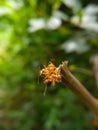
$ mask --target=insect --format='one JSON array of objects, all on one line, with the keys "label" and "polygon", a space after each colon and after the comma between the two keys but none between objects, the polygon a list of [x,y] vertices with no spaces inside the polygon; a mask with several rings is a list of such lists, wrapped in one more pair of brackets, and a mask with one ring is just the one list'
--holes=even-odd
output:
[{"label": "insect", "polygon": [[52,62],[51,62],[50,61],[47,67],[45,65],[44,67],[41,71],[40,69],[39,75],[42,76],[44,76],[44,82],[43,80],[44,84],[48,85],[46,84],[50,84],[53,88],[54,87],[56,82],[61,82],[60,68],[55,66]]},{"label": "insect", "polygon": [[47,88],[48,83],[49,84],[53,87],[54,87],[56,82],[61,82],[60,68],[55,66],[52,62],[49,62],[48,66],[46,68],[45,64],[44,67],[41,71],[40,69],[39,76],[43,76],[44,78],[44,80],[43,81],[46,86],[44,92],[44,96],[46,94]]}]

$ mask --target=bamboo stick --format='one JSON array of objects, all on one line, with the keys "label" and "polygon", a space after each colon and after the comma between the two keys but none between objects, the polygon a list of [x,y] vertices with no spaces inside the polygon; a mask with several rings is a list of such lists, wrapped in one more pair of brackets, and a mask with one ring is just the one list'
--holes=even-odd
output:
[{"label": "bamboo stick", "polygon": [[67,66],[67,62],[66,61],[64,62],[60,65],[60,70],[62,77],[62,81],[64,84],[66,86],[70,89],[79,97],[81,101],[83,101],[86,106],[90,109],[97,115],[98,115],[98,104],[96,100],[96,98],[94,98],[86,88],[75,78],[69,70]]}]

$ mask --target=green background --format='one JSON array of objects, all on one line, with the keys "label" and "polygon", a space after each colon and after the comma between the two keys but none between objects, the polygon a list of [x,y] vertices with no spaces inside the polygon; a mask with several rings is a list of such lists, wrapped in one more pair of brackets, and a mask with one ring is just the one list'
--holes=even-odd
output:
[{"label": "green background", "polygon": [[94,57],[98,52],[98,0],[32,0],[2,0],[0,3],[0,130],[96,130],[95,126],[93,125],[94,113],[86,108],[79,98],[74,95],[71,91],[65,87],[62,83],[56,84],[54,88],[49,86],[45,97],[43,94],[45,87],[43,83],[41,78],[39,78],[39,72],[43,67],[43,65],[47,65],[51,61],[57,66],[65,60],[69,61],[69,67],[72,72],[79,81],[83,83],[90,92],[97,98],[98,96],[98,91],[96,87],[96,82],[93,76],[88,75],[75,71],[75,68],[79,67],[80,69],[83,68],[92,72],[93,72],[93,65]]}]

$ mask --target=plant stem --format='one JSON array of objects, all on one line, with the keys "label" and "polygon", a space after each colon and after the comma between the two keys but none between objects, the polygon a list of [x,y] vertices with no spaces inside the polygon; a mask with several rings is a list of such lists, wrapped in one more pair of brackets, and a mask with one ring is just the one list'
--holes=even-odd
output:
[{"label": "plant stem", "polygon": [[94,71],[95,73],[96,85],[98,89],[98,54],[97,54],[94,59]]},{"label": "plant stem", "polygon": [[92,77],[94,77],[94,72],[83,68],[76,67],[73,71],[76,72],[78,72],[86,75]]},{"label": "plant stem", "polygon": [[96,98],[94,98],[84,86],[75,78],[69,70],[67,66],[67,62],[66,61],[64,62],[60,65],[60,68],[62,77],[62,81],[64,84],[66,86],[72,90],[80,99],[82,101],[83,101],[86,106],[90,109],[97,115],[98,115],[98,104],[96,100]]}]

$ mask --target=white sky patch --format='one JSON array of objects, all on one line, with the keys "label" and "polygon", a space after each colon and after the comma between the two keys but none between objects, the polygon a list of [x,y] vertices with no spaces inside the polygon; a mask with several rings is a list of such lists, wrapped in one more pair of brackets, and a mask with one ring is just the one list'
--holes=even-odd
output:
[{"label": "white sky patch", "polygon": [[77,45],[76,44],[74,41],[68,41],[70,42],[66,42],[62,45],[62,49],[63,49],[68,53],[76,50]]},{"label": "white sky patch", "polygon": [[57,10],[55,11],[53,11],[53,16],[63,20],[66,21],[69,19],[68,15],[64,12]]},{"label": "white sky patch", "polygon": [[7,14],[13,13],[12,12],[12,10],[8,8],[7,8],[4,6],[0,6],[0,16]]},{"label": "white sky patch", "polygon": [[45,20],[42,18],[36,18],[34,19],[30,19],[29,21],[29,25],[30,25],[28,29],[29,32],[34,32],[45,27]]},{"label": "white sky patch", "polygon": [[81,5],[79,0],[62,0],[64,4],[71,8],[73,8],[75,10],[79,9],[80,7],[81,9]]},{"label": "white sky patch", "polygon": [[84,9],[84,13],[87,14],[91,15],[92,14],[98,13],[98,5],[90,4]]},{"label": "white sky patch", "polygon": [[98,32],[98,24],[97,17],[96,13],[98,13],[98,6],[91,4],[89,5],[83,10],[83,14],[82,21],[80,26],[89,30],[90,30]]},{"label": "white sky patch", "polygon": [[68,53],[75,52],[76,52],[80,54],[81,53],[83,53],[89,50],[90,49],[88,45],[86,43],[84,39],[75,39],[77,40],[73,39],[71,40],[69,40],[63,43],[64,44],[60,47],[64,50],[66,50],[64,51]]},{"label": "white sky patch", "polygon": [[62,22],[61,19],[54,16],[52,16],[46,23],[46,28],[49,29],[53,29],[51,30],[57,29],[60,25],[61,27]]},{"label": "white sky patch", "polygon": [[74,16],[71,18],[71,22],[85,29],[90,30],[96,32],[98,32],[98,23],[97,19],[98,15],[97,17],[98,11],[98,5],[91,4],[89,5],[82,10],[81,9],[82,13],[82,18],[80,23],[80,19],[78,15]]},{"label": "white sky patch", "polygon": [[57,29],[60,25],[61,27],[62,21],[60,18],[53,16],[51,17],[47,20],[42,19],[44,18],[40,18],[30,19],[29,22],[29,26],[28,31],[30,32],[34,32],[40,29],[48,29],[52,30]]},{"label": "white sky patch", "polygon": [[23,2],[20,0],[14,1],[16,0],[7,0],[7,2],[12,8],[16,10],[20,9],[23,5]]}]

